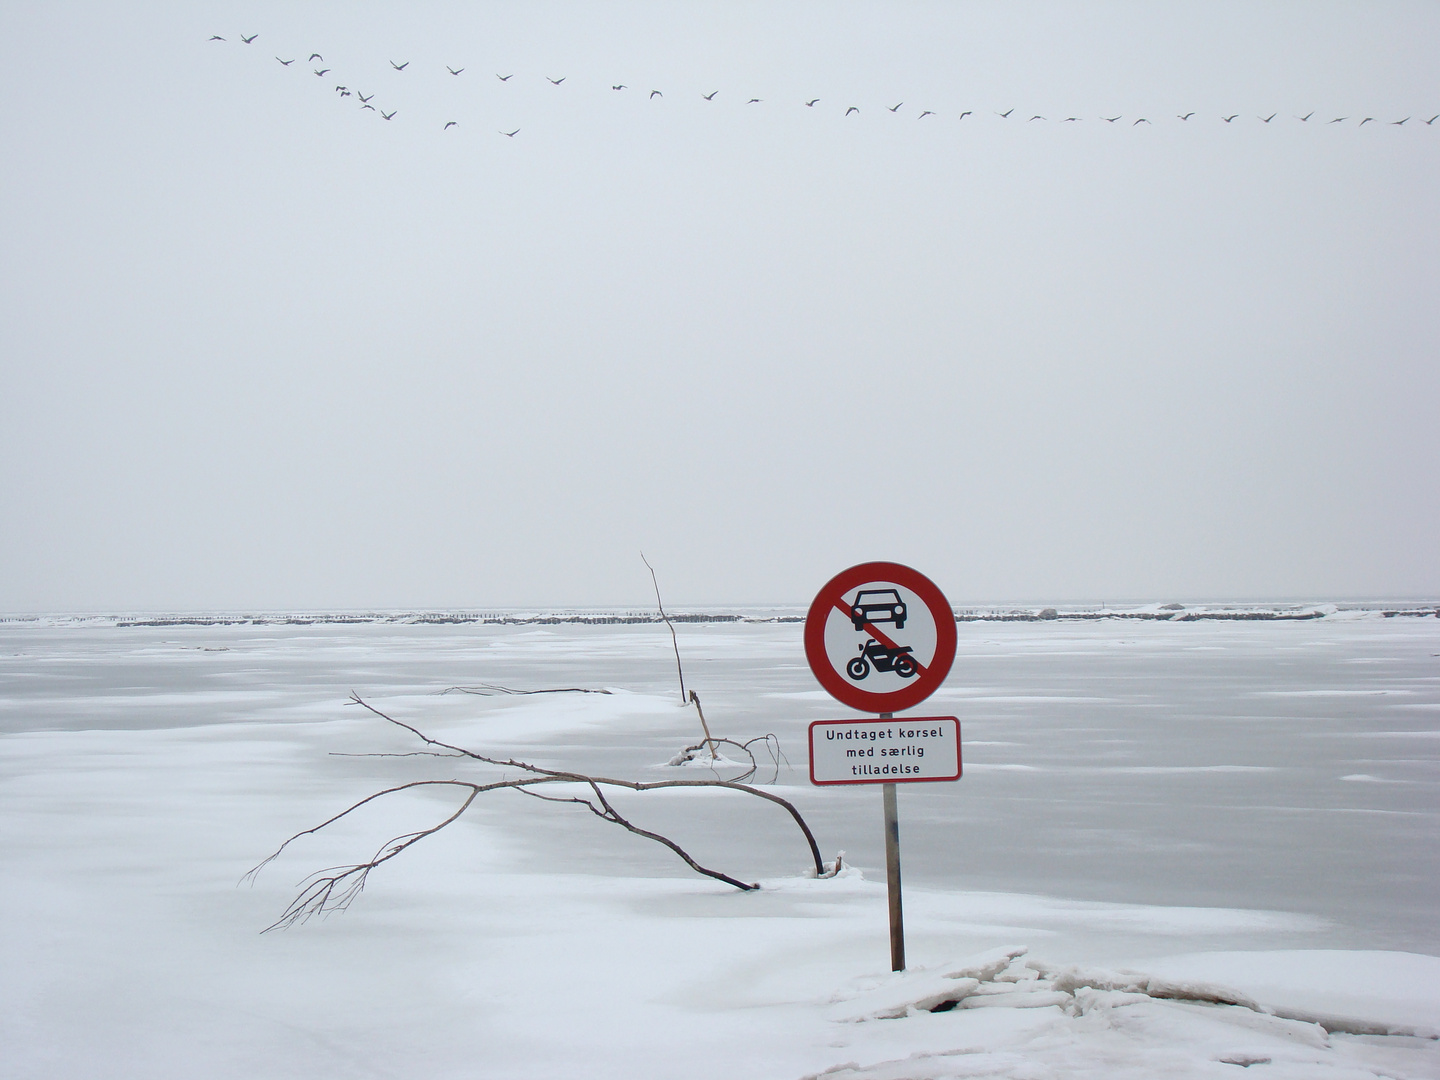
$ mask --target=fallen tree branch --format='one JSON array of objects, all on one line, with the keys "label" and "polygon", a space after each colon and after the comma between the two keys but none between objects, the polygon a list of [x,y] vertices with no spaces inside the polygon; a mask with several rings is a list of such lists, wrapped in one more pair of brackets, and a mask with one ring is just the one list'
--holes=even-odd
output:
[{"label": "fallen tree branch", "polygon": [[[350,703],[359,705],[384,720],[406,730],[436,750],[418,752],[439,757],[462,758],[489,765],[521,771],[525,775],[486,783],[456,779],[416,780],[372,793],[322,822],[289,836],[273,853],[246,873],[244,880],[251,880],[300,838],[316,834],[359,809],[389,795],[429,787],[453,787],[467,792],[459,808],[434,826],[388,839],[366,862],[324,868],[299,882],[300,892],[265,932],[306,921],[313,916],[347,908],[363,890],[371,871],[460,819],[481,793],[510,788],[546,801],[585,805],[595,816],[669,848],[696,872],[749,892],[760,887],[701,865],[677,843],[662,834],[639,827],[618,812],[604,794],[604,787],[640,792],[683,787],[713,787],[742,792],[776,804],[788,812],[801,831],[809,847],[818,878],[826,872],[815,837],[796,807],[784,798],[734,779],[682,779],[641,782],[546,768],[512,758],[495,758],[432,738],[411,725],[387,715],[352,693]],[[544,794],[534,788],[555,783],[585,785],[595,798]],[[750,754],[752,764],[743,777],[753,775],[756,765],[748,744],[726,739],[717,741],[736,745]],[[771,740],[774,736],[763,736],[750,742]]]}]

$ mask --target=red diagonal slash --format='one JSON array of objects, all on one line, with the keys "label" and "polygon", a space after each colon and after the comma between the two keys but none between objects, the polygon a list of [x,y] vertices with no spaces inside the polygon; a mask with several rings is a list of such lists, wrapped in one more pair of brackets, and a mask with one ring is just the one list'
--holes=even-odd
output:
[{"label": "red diagonal slash", "polygon": [[[895,650],[899,648],[895,641],[881,631],[871,623],[867,622],[864,625],[864,631],[888,649]],[[850,605],[843,603],[843,594],[835,599],[835,608],[843,614],[847,620],[852,622]],[[915,666],[917,674],[922,675],[926,674],[926,668],[911,652],[910,657]]]}]

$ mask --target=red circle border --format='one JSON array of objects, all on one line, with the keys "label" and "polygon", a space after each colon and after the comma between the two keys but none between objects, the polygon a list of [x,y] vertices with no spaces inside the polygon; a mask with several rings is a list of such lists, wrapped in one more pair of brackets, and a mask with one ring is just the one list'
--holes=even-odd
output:
[{"label": "red circle border", "polygon": [[[859,711],[877,713],[901,711],[915,706],[930,696],[945,680],[953,663],[957,646],[957,633],[953,610],[939,588],[920,572],[902,564],[881,561],[858,564],[838,573],[819,590],[807,613],[804,632],[805,652],[810,668],[822,687],[842,704]],[[831,664],[825,648],[825,625],[837,599],[853,587],[873,581],[891,582],[916,594],[930,611],[936,627],[935,653],[923,674],[917,677],[914,684],[886,693],[866,691],[851,684]]]}]

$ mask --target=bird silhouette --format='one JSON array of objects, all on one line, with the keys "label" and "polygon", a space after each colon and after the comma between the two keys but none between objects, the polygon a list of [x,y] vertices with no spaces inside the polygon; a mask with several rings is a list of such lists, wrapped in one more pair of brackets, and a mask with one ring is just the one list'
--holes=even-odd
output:
[{"label": "bird silhouette", "polygon": [[1032,122],[1035,120],[1041,120],[1043,121],[1047,119],[1040,115],[1036,114],[1031,116],[1027,122]]},{"label": "bird silhouette", "polygon": [[707,95],[702,95],[703,100],[712,101],[718,93],[718,90],[716,90]]},{"label": "bird silhouette", "polygon": [[453,69],[446,65],[447,71],[451,74],[457,76],[466,69],[463,68],[459,69]]},{"label": "bird silhouette", "polygon": [[1068,117],[1062,122],[1077,122],[1082,118],[1072,117]]},{"label": "bird silhouette", "polygon": [[902,102],[893,107],[888,107],[892,113],[896,113],[900,107],[902,107],[904,103]]},{"label": "bird silhouette", "polygon": [[761,103],[763,99],[753,98],[747,101],[747,104]]},{"label": "bird silhouette", "polygon": [[283,60],[276,56],[275,59],[287,67],[294,62],[294,57],[290,60]]},{"label": "bird silhouette", "polygon": [[317,59],[324,63],[324,57],[317,53],[312,53],[307,60],[307,62],[312,62]]},{"label": "bird silhouette", "polygon": [[562,77],[558,79],[554,79],[547,76],[547,80],[553,85],[558,86],[565,81],[566,77]]},{"label": "bird silhouette", "polygon": [[614,91],[618,91],[626,89],[628,87],[622,84],[620,85],[612,85],[611,89]]},{"label": "bird silhouette", "polygon": [[506,75],[502,76],[497,73],[496,77],[501,81],[507,81],[514,76],[512,75]]},{"label": "bird silhouette", "polygon": [[974,111],[968,110],[959,115],[961,116],[958,118],[963,120],[963,119],[968,116],[973,114]]},{"label": "bird silhouette", "polygon": [[1118,115],[1115,117],[1101,117],[1112,124],[1122,118],[1122,116]]},{"label": "bird silhouette", "polygon": [[450,127],[457,126],[457,122],[453,121],[448,121],[441,130],[448,130]]},{"label": "bird silhouette", "polygon": [[1303,122],[1307,122],[1314,114],[1313,110],[1305,116],[1295,118]]},{"label": "bird silhouette", "polygon": [[362,104],[362,111],[367,109],[372,111],[376,111],[376,107],[372,105],[366,104]]},{"label": "bird silhouette", "polygon": [[1228,124],[1238,117],[1238,114],[1233,114],[1227,117],[1222,117],[1222,120]]},{"label": "bird silhouette", "polygon": [[392,68],[398,71],[403,71],[407,66],[408,68],[409,61],[407,61],[402,64],[397,64],[393,61],[390,61]]},{"label": "bird silhouette", "polygon": [[1273,113],[1267,117],[1261,118],[1257,116],[1257,119],[1261,120],[1265,123],[1270,123],[1277,114]]},{"label": "bird silhouette", "polygon": [[1151,124],[1151,121],[1145,118],[1139,118],[1131,126],[1136,126],[1142,123]]},{"label": "bird silhouette", "polygon": [[242,34],[240,38],[243,43],[250,44],[258,37],[258,32],[257,34],[253,34],[247,37]]},{"label": "bird silhouette", "polygon": [[218,35],[213,35],[207,40],[212,41],[226,41],[227,39],[222,36]]},{"label": "bird silhouette", "polygon": [[1004,112],[998,112],[995,114],[1004,118],[1008,118],[1014,110],[1013,106],[1011,109]]},{"label": "bird silhouette", "polygon": [[922,119],[927,116],[935,115],[933,111],[926,110],[921,113],[917,119]]},{"label": "bird silhouette", "polygon": [[357,96],[361,102],[369,102],[375,95],[373,94],[367,97],[357,92]]},{"label": "bird silhouette", "polygon": [[381,111],[380,114],[384,119],[388,120],[392,120],[395,115],[397,114],[398,110],[393,110],[392,112],[388,113]]},{"label": "bird silhouette", "polygon": [[512,138],[522,129],[516,129],[510,132],[505,132],[501,131],[499,133],[508,137]]},{"label": "bird silhouette", "polygon": [[1344,122],[1344,121],[1348,120],[1348,117],[1340,117],[1332,119],[1329,123],[1333,124],[1334,123]]},{"label": "bird silhouette", "polygon": [[322,77],[329,72],[330,69],[325,69],[315,70],[314,73],[317,77]]},{"label": "bird silhouette", "polygon": [[1187,121],[1196,113],[1193,111],[1183,115],[1177,115],[1177,117],[1183,121]]},{"label": "bird silhouette", "polygon": [[335,90],[336,92],[340,92],[348,90],[348,87],[341,85],[336,85]]},{"label": "bird silhouette", "polygon": [[1401,120],[1390,122],[1394,126],[1402,126],[1411,118],[1407,116],[1407,117]]},{"label": "bird silhouette", "polygon": [[1433,125],[1436,119],[1440,119],[1440,114],[1437,115],[1423,122],[1428,126]]},{"label": "bird silhouette", "polygon": [[1373,121],[1375,119],[1372,117],[1367,117],[1362,120],[1358,126],[1363,126],[1364,123]]},{"label": "bird silhouette", "polygon": [[821,99],[817,98],[804,102],[807,107],[813,107]]},{"label": "bird silhouette", "polygon": [[663,93],[657,90],[652,90],[649,96],[652,100],[657,96],[663,97]]},{"label": "bird silhouette", "polygon": [[847,110],[845,114],[848,117],[852,113],[857,113],[861,110],[854,106],[850,106]]}]

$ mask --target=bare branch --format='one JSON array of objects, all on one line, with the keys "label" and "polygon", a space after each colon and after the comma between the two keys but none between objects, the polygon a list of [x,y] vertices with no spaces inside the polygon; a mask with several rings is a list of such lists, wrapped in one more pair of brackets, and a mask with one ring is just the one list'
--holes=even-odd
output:
[{"label": "bare branch", "polygon": [[[728,739],[710,740],[714,760],[716,743],[736,746],[749,755],[752,764],[736,779],[682,779],[640,782],[551,769],[518,760],[493,758],[429,737],[416,728],[383,713],[353,693],[350,701],[447,753],[432,751],[417,752],[418,756],[459,757],[494,766],[521,771],[524,775],[485,783],[455,779],[418,780],[396,785],[369,795],[314,826],[293,834],[241,879],[253,881],[260,871],[302,837],[313,835],[384,796],[426,787],[456,787],[468,792],[460,806],[436,825],[390,838],[367,862],[326,868],[300,881],[300,892],[268,930],[290,926],[316,915],[347,908],[362,891],[371,871],[458,820],[482,793],[509,788],[546,801],[582,804],[599,818],[668,847],[694,871],[747,891],[760,888],[700,864],[677,843],[662,834],[639,827],[617,811],[604,795],[605,786],[638,792],[685,787],[712,787],[739,791],[774,803],[788,811],[807,841],[818,877],[826,873],[815,837],[795,806],[784,798],[742,782],[753,775],[757,766],[749,744],[761,740],[771,747],[773,734],[741,743]],[[589,788],[595,798],[549,795],[531,789],[553,783],[576,783]]]},{"label": "bare branch", "polygon": [[654,569],[641,551],[640,555],[651,574],[657,600],[657,605],[660,614],[670,631],[676,658],[680,687],[680,692],[682,705],[688,702],[678,646],[678,640],[673,624],[663,608],[657,578]]}]

